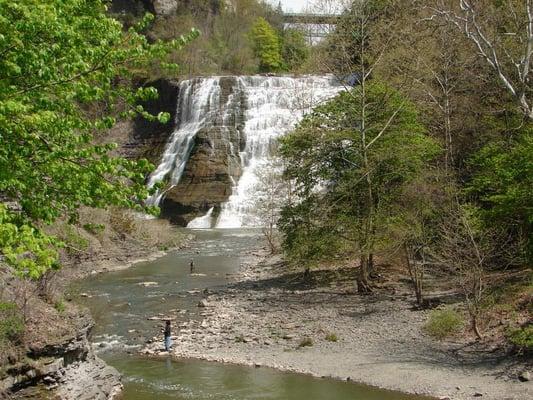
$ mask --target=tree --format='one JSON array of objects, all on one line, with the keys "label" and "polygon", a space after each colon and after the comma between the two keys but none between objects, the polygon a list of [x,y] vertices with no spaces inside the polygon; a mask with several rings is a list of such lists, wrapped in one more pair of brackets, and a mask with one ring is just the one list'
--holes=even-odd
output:
[{"label": "tree", "polygon": [[287,29],[283,31],[282,40],[282,55],[285,69],[292,71],[302,66],[309,56],[309,49],[301,32],[295,29]]},{"label": "tree", "polygon": [[511,239],[503,242],[499,250],[507,257],[499,262],[505,265],[518,265],[530,263],[533,259],[533,197],[530,192],[533,185],[533,124],[527,124],[519,130],[515,130],[511,139],[494,141],[485,145],[471,160],[471,164],[474,169],[472,180],[467,184],[467,190],[470,195],[474,195],[480,207],[480,216],[485,222],[485,226],[492,230],[496,229]]},{"label": "tree", "polygon": [[256,174],[259,180],[253,204],[256,215],[259,217],[264,235],[269,245],[271,252],[275,253],[278,247],[277,240],[277,226],[283,204],[288,203],[290,196],[290,186],[282,177],[282,170],[279,158],[275,157],[267,162],[259,166]]},{"label": "tree", "polygon": [[281,45],[279,37],[275,30],[272,27],[264,18],[260,17],[256,21],[252,27],[250,35],[253,45],[255,55],[259,60],[259,70],[262,72],[270,72],[280,70],[282,66]]},{"label": "tree", "polygon": [[433,253],[436,258],[441,260],[450,268],[458,287],[465,299],[466,308],[470,318],[472,330],[478,338],[482,338],[479,321],[482,310],[482,302],[487,289],[486,272],[489,261],[494,252],[495,235],[492,231],[483,226],[478,209],[470,204],[456,202],[448,209],[438,228],[440,232],[440,240]]},{"label": "tree", "polygon": [[[337,98],[317,108],[300,123],[294,132],[283,138],[280,153],[285,158],[287,178],[294,180],[295,204],[287,206],[283,214],[284,220],[281,225],[286,238],[297,237],[294,231],[302,229],[308,233],[307,240],[327,243],[318,247],[324,257],[332,256],[328,249],[335,251],[340,245],[330,246],[332,240],[336,240],[359,257],[360,265],[358,280],[358,290],[364,294],[371,291],[368,275],[374,253],[378,250],[387,247],[392,226],[401,222],[402,216],[398,209],[399,197],[404,187],[419,175],[429,159],[437,154],[438,146],[426,136],[413,105],[397,92],[382,84],[371,82],[342,93]],[[300,250],[292,248],[300,242],[288,240],[286,244],[288,252]]]},{"label": "tree", "polygon": [[513,0],[501,2],[462,0],[439,0],[427,7],[430,13],[429,19],[434,19],[440,17],[462,32],[474,46],[475,50],[492,69],[505,89],[513,96],[526,118],[533,122],[533,92],[531,88],[533,53],[533,0]]},{"label": "tree", "polygon": [[[0,250],[5,259],[20,275],[36,278],[49,268],[58,265],[55,249],[59,241],[45,235],[39,227],[64,216],[74,222],[80,205],[103,208],[111,204],[123,207],[141,208],[140,202],[148,194],[143,181],[152,166],[145,160],[133,161],[112,155],[114,144],[94,144],[94,139],[120,119],[139,114],[154,119],[136,102],[157,96],[155,89],[146,86],[132,91],[129,77],[157,60],[163,60],[170,50],[180,48],[197,33],[164,43],[158,41],[152,44],[140,33],[152,19],[150,15],[124,33],[121,23],[107,16],[105,4],[99,0],[64,1],[60,0],[0,0],[0,135],[2,143],[0,150],[0,192],[3,204],[0,208]],[[169,116],[161,113],[159,120],[166,123]]]}]

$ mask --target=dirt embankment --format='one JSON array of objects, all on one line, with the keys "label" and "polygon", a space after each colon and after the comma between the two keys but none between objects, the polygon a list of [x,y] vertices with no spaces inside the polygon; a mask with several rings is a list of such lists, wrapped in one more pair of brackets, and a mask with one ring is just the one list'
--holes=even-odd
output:
[{"label": "dirt embankment", "polygon": [[[422,328],[427,319],[428,311],[414,310],[411,292],[407,286],[384,284],[373,296],[358,296],[354,290],[354,270],[346,269],[313,272],[311,284],[302,282],[301,274],[288,274],[278,258],[258,263],[257,259],[244,264],[239,278],[223,290],[208,293],[202,302],[203,320],[184,323],[174,340],[175,346],[172,354],[176,357],[193,358],[239,364],[274,367],[278,369],[359,382],[387,389],[451,399],[463,399],[480,398],[498,400],[526,400],[533,396],[533,382],[520,382],[518,375],[532,366],[527,360],[511,358],[504,353],[488,351],[476,343],[454,342],[437,342],[424,334]],[[160,342],[143,349],[145,355],[162,355]]]}]

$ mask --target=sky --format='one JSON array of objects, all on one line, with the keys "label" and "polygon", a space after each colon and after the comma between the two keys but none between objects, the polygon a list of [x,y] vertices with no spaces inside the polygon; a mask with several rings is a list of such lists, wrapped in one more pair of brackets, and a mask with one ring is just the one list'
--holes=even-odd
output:
[{"label": "sky", "polygon": [[[307,0],[281,0],[282,6],[284,11],[289,12],[291,11],[296,12],[303,11],[309,1]],[[277,6],[279,1],[280,0],[269,0],[273,5]]]},{"label": "sky", "polygon": [[[338,13],[344,8],[343,5],[347,2],[344,0],[281,0],[282,5],[284,12],[302,12],[308,10],[315,13],[320,13],[331,14]],[[280,0],[267,0],[276,7]]]}]

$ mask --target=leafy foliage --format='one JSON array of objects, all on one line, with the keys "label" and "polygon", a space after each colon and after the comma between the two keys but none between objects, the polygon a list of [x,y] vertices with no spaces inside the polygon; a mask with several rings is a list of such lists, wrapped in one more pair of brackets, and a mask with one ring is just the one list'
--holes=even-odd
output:
[{"label": "leafy foliage", "polygon": [[0,302],[0,349],[8,342],[19,342],[24,331],[24,323],[22,317],[19,313],[15,303],[10,303]]},{"label": "leafy foliage", "polygon": [[[298,201],[286,207],[282,214],[281,228],[285,236],[285,248],[291,258],[312,260],[332,255],[343,249],[356,249],[360,252],[370,254],[377,248],[386,246],[391,227],[401,222],[402,215],[398,208],[399,197],[405,185],[416,178],[426,164],[438,151],[438,146],[424,134],[424,127],[418,122],[416,109],[397,92],[375,81],[364,89],[358,87],[349,92],[343,92],[331,101],[317,108],[301,122],[294,132],[283,138],[280,151],[288,166],[285,172],[286,178],[294,181],[293,186]],[[366,99],[364,126],[361,117],[361,100],[364,95]],[[373,192],[370,204],[367,195],[369,189]],[[374,225],[369,231],[367,222],[371,219]]]},{"label": "leafy foliage", "polygon": [[508,338],[510,342],[519,347],[526,350],[533,350],[533,324],[528,324],[523,327],[512,330],[508,333]]},{"label": "leafy foliage", "polygon": [[302,66],[309,57],[309,48],[306,43],[302,32],[295,29],[288,28],[283,31],[282,38],[282,56],[284,64],[284,69],[292,71]]},{"label": "leafy foliage", "polygon": [[520,245],[520,250],[523,255],[522,259],[533,260],[533,198],[531,192],[533,185],[533,125],[529,124],[515,137],[510,140],[490,143],[485,146],[474,156],[472,163],[476,171],[467,189],[478,197],[482,207],[482,215],[488,226],[497,227],[507,229]]},{"label": "leafy foliage", "polygon": [[427,333],[438,340],[444,339],[457,333],[462,329],[464,322],[462,316],[457,311],[450,309],[445,309],[443,310],[436,310],[432,311],[424,328]]},{"label": "leafy foliage", "polygon": [[[36,277],[57,264],[53,248],[57,243],[40,232],[37,226],[40,222],[49,223],[64,215],[75,221],[77,208],[82,205],[103,208],[111,204],[123,207],[141,208],[139,201],[147,196],[143,178],[152,168],[146,160],[133,161],[111,155],[114,144],[94,144],[94,137],[120,119],[139,114],[166,123],[169,115],[150,116],[137,102],[158,96],[156,90],[147,86],[132,91],[129,78],[157,60],[162,60],[169,51],[180,48],[195,36],[196,32],[165,43],[159,41],[152,44],[140,33],[153,18],[149,15],[125,33],[119,22],[107,16],[104,2],[84,0],[14,0],[0,0],[0,136],[2,143],[0,150],[0,191],[2,198],[20,204],[21,212],[14,213],[4,206],[0,212],[2,239],[0,244],[6,260],[24,275]],[[176,67],[159,62],[162,66]]]},{"label": "leafy foliage", "polygon": [[254,52],[259,61],[259,70],[262,72],[278,71],[282,68],[283,64],[281,53],[281,46],[280,39],[277,33],[267,20],[261,17],[255,22],[250,33],[250,36],[253,43]]}]

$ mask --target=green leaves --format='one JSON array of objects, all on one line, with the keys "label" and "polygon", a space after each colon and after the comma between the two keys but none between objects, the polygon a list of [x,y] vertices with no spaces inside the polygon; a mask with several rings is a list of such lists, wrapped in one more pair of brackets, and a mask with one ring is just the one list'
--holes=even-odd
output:
[{"label": "green leaves", "polygon": [[255,54],[260,62],[260,71],[263,72],[277,71],[281,69],[283,64],[281,52],[281,46],[280,39],[276,32],[268,22],[264,18],[260,17],[256,21],[252,28],[250,35],[253,45]]},{"label": "green leaves", "polygon": [[19,217],[9,212],[4,205],[0,205],[0,249],[5,261],[14,268],[17,275],[34,279],[38,278],[47,270],[51,268],[58,268],[57,255],[56,247],[61,244],[50,237],[43,234],[28,223],[18,222]]},{"label": "green leaves", "polygon": [[471,164],[475,171],[473,178],[467,187],[467,193],[474,195],[478,198],[485,222],[488,226],[505,227],[509,232],[516,236],[523,245],[521,250],[530,261],[533,257],[533,242],[531,235],[533,228],[533,197],[531,193],[533,185],[533,124],[526,124],[521,130],[515,133],[515,137],[508,140],[491,143],[482,148],[472,159]]},{"label": "green leaves", "polygon": [[374,250],[387,245],[391,229],[402,222],[400,202],[403,189],[421,174],[429,161],[439,153],[439,147],[426,135],[413,105],[396,91],[378,82],[366,82],[365,87],[358,86],[349,92],[342,92],[334,99],[318,107],[300,123],[294,131],[282,139],[280,151],[287,166],[284,176],[291,182],[298,200],[285,208],[282,215],[281,228],[285,236],[285,247],[290,256],[311,260],[334,254],[342,249],[356,248],[363,253],[372,254]]},{"label": "green leaves", "polygon": [[2,199],[18,203],[22,209],[15,215],[2,206],[0,225],[2,236],[0,247],[5,260],[23,275],[35,278],[57,264],[57,243],[34,227],[44,223],[51,223],[61,216],[74,216],[81,205],[104,208],[110,205],[143,209],[142,202],[148,195],[143,179],[152,167],[148,162],[127,160],[110,153],[116,146],[112,144],[96,144],[94,137],[113,126],[122,118],[138,114],[164,122],[169,120],[168,114],[153,116],[137,105],[137,101],[157,98],[157,90],[148,86],[133,91],[131,81],[154,63],[164,61],[167,54],[181,47],[197,35],[196,31],[167,43],[159,41],[152,44],[141,33],[153,19],[149,14],[136,26],[124,32],[120,23],[107,15],[103,0],[0,0],[0,161],[0,193]]}]

